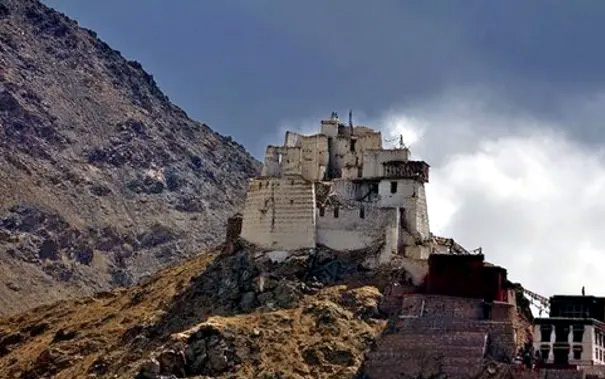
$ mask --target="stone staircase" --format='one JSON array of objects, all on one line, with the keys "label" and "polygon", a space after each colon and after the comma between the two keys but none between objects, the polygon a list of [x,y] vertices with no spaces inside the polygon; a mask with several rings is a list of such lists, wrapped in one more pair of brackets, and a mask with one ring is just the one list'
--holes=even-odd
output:
[{"label": "stone staircase", "polygon": [[424,319],[407,319],[398,329],[389,331],[382,336],[375,350],[369,353],[363,370],[369,378],[426,378],[430,377],[457,378],[469,377],[477,373],[487,350],[488,336],[487,330],[478,330],[471,327],[465,328],[461,322],[452,322],[453,320],[436,319],[432,320]]},{"label": "stone staircase", "polygon": [[377,341],[375,347],[367,354],[362,370],[364,379],[439,378],[475,378],[482,370],[486,358],[507,362],[513,356],[515,348],[515,337],[512,322],[505,321],[482,320],[480,309],[476,309],[475,301],[458,298],[443,297],[411,296],[404,303],[399,315],[393,315],[388,327]]}]

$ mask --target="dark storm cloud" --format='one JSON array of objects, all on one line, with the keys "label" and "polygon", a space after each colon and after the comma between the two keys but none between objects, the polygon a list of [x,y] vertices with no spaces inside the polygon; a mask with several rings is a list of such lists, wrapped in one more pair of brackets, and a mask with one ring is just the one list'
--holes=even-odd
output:
[{"label": "dark storm cloud", "polygon": [[265,141],[258,142],[259,136],[270,135],[280,122],[338,110],[358,109],[373,117],[395,105],[404,107],[450,87],[484,85],[503,99],[497,107],[513,112],[528,112],[547,118],[573,121],[582,116],[584,125],[574,125],[574,136],[585,139],[602,138],[600,130],[601,106],[593,106],[587,115],[578,115],[575,102],[599,93],[605,81],[605,49],[600,48],[605,30],[605,3],[598,1],[573,2],[541,1],[508,1],[504,2],[460,1],[407,2],[386,0],[372,3],[351,0],[290,2],[274,1],[202,2],[151,2],[144,0],[85,2],[74,0],[46,0],[48,4],[56,7],[98,31],[101,36],[133,58],[139,59],[158,79],[163,89],[193,116],[209,123],[221,132],[235,136],[259,156]]}]

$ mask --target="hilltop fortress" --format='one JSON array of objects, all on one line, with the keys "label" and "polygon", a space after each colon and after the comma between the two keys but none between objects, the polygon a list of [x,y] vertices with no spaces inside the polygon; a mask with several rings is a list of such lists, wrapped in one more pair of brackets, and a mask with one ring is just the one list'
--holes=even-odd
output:
[{"label": "hilltop fortress", "polygon": [[469,253],[452,240],[433,236],[430,232],[424,184],[429,181],[429,166],[426,162],[410,160],[410,150],[403,146],[392,149],[383,149],[381,133],[367,127],[341,123],[336,113],[332,113],[331,119],[322,121],[319,134],[307,136],[288,131],[283,146],[267,146],[262,174],[250,182],[242,223],[241,237],[263,248],[274,250],[290,250],[314,248],[320,245],[336,250],[355,250],[381,246],[380,263],[388,262],[394,255],[415,260],[426,260],[431,253]]}]

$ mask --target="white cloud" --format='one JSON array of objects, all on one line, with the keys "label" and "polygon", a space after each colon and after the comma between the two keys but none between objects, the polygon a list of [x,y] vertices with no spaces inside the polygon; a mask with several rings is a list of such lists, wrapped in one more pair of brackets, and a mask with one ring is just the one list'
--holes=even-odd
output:
[{"label": "white cloud", "polygon": [[529,288],[548,296],[557,293],[579,293],[583,285],[593,294],[605,295],[605,284],[601,280],[600,267],[605,267],[605,163],[603,151],[570,140],[559,125],[549,124],[520,114],[505,114],[490,110],[490,102],[456,96],[454,103],[446,97],[410,108],[399,114],[392,111],[376,124],[382,126],[385,135],[400,134],[419,137],[411,147],[417,158],[426,160],[431,166],[431,182],[427,188],[431,226],[434,233],[453,237],[468,248],[482,246],[488,260],[506,267],[512,280],[519,281]]}]

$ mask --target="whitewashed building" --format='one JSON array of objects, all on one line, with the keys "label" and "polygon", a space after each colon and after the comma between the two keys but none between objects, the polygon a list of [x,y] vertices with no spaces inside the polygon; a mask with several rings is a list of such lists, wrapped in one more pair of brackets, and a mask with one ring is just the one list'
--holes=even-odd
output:
[{"label": "whitewashed building", "polygon": [[540,360],[547,364],[587,366],[605,365],[605,298],[590,296],[555,296],[550,299],[550,317],[544,318],[535,318],[534,323],[534,349],[538,354]]},{"label": "whitewashed building", "polygon": [[321,245],[337,250],[355,250],[375,246],[383,246],[381,257],[386,261],[394,255],[423,260],[433,251],[449,249],[430,234],[424,184],[429,181],[429,165],[422,161],[410,161],[410,151],[406,148],[383,149],[381,132],[365,127],[341,123],[334,112],[329,120],[322,121],[319,133],[307,136],[287,131],[283,146],[268,146],[261,176],[250,181],[243,218],[241,238],[264,248],[275,250],[291,250],[317,247]]}]

